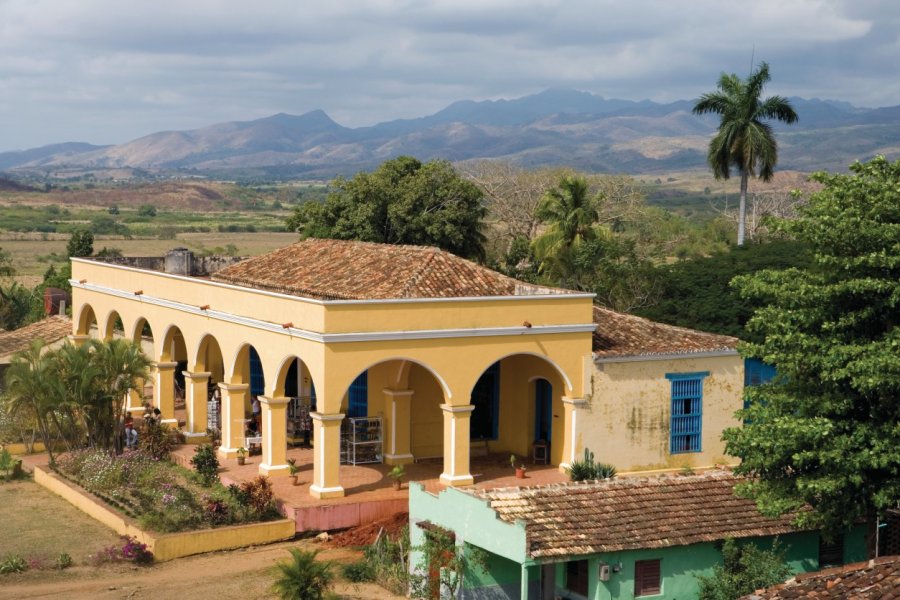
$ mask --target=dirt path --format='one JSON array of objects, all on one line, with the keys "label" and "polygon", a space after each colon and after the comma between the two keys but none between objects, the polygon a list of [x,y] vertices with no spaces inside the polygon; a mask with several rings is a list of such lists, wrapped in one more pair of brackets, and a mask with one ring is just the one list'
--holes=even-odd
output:
[{"label": "dirt path", "polygon": [[[4,576],[0,588],[0,599],[51,598],[70,600],[101,600],[124,599],[208,598],[213,600],[273,598],[270,587],[274,580],[273,565],[289,557],[288,548],[322,549],[319,559],[352,562],[362,555],[354,550],[324,547],[311,541],[305,540],[183,558],[145,568],[117,565],[96,568],[81,566],[64,571],[35,571],[17,575]],[[363,600],[374,599],[398,600],[402,599],[373,584],[358,584],[339,582],[333,590],[343,598]]]}]

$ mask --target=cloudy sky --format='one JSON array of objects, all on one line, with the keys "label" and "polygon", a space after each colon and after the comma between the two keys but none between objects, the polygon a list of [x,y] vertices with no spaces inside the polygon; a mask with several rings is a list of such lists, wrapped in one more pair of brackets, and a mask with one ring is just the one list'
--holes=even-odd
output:
[{"label": "cloudy sky", "polygon": [[693,98],[713,88],[721,71],[747,74],[753,57],[770,62],[773,79],[766,93],[837,99],[861,106],[900,105],[900,0],[447,0],[255,0],[0,0],[0,152],[65,141],[118,143],[161,130],[194,128],[222,121],[248,120],[281,112],[300,114],[319,107],[344,126],[363,126],[394,118],[425,116],[461,99],[515,98],[553,87],[575,88],[608,97],[662,101]]}]

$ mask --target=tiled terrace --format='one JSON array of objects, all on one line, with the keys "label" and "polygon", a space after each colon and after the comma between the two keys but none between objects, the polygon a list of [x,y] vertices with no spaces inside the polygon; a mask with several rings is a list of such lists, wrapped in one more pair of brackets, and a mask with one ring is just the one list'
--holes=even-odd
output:
[{"label": "tiled terrace", "polygon": [[[344,497],[325,500],[316,499],[308,493],[313,474],[313,449],[288,448],[287,458],[295,458],[299,469],[298,486],[293,486],[289,477],[272,478],[275,495],[285,515],[296,519],[297,531],[330,530],[355,526],[408,510],[407,482],[416,481],[424,484],[427,490],[437,492],[445,487],[438,480],[444,466],[441,459],[429,459],[405,466],[404,484],[401,490],[394,490],[387,474],[392,468],[387,465],[340,465],[340,481],[346,492]],[[527,464],[526,479],[517,479],[509,463],[509,455],[492,454],[471,459],[471,470],[477,489],[557,483],[567,481],[568,477],[553,466]],[[223,460],[219,478],[226,484],[236,483],[257,477],[261,455],[247,457],[245,465],[239,466],[236,459]],[[195,446],[183,444],[173,454],[173,459],[189,468]]]}]

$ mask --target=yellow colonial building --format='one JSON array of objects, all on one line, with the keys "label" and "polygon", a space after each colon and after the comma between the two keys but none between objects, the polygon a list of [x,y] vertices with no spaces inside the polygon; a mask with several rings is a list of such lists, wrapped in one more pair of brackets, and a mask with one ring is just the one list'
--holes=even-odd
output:
[{"label": "yellow colonial building", "polygon": [[[369,452],[390,465],[426,458],[443,458],[442,482],[449,485],[471,485],[470,454],[473,449],[531,456],[535,442],[547,444],[550,462],[563,468],[580,457],[586,447],[621,470],[710,465],[722,461],[721,431],[741,404],[743,369],[732,339],[663,326],[656,338],[627,325],[635,318],[592,307],[592,295],[522,283],[435,248],[309,239],[258,257],[237,261],[196,257],[180,248],[163,258],[72,259],[74,339],[121,336],[141,342],[153,361],[153,401],[167,421],[175,421],[176,385],[185,398],[187,436],[206,433],[209,396],[221,396],[221,457],[232,458],[247,441],[246,426],[254,397],[261,408],[262,475],[287,474],[286,443],[297,434],[298,407],[311,424],[314,452],[312,495],[323,499],[343,495],[338,466]],[[136,394],[129,402],[136,411],[143,400]],[[377,436],[378,449],[365,448]]]}]

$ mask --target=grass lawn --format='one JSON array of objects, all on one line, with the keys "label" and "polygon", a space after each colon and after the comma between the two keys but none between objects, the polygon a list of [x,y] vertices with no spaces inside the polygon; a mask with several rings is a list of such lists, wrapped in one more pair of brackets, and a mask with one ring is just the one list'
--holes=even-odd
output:
[{"label": "grass lawn", "polygon": [[68,553],[76,564],[84,562],[87,556],[119,541],[117,534],[59,497],[29,480],[0,484],[0,558],[14,552],[27,559],[36,559],[52,566],[60,552]]}]

